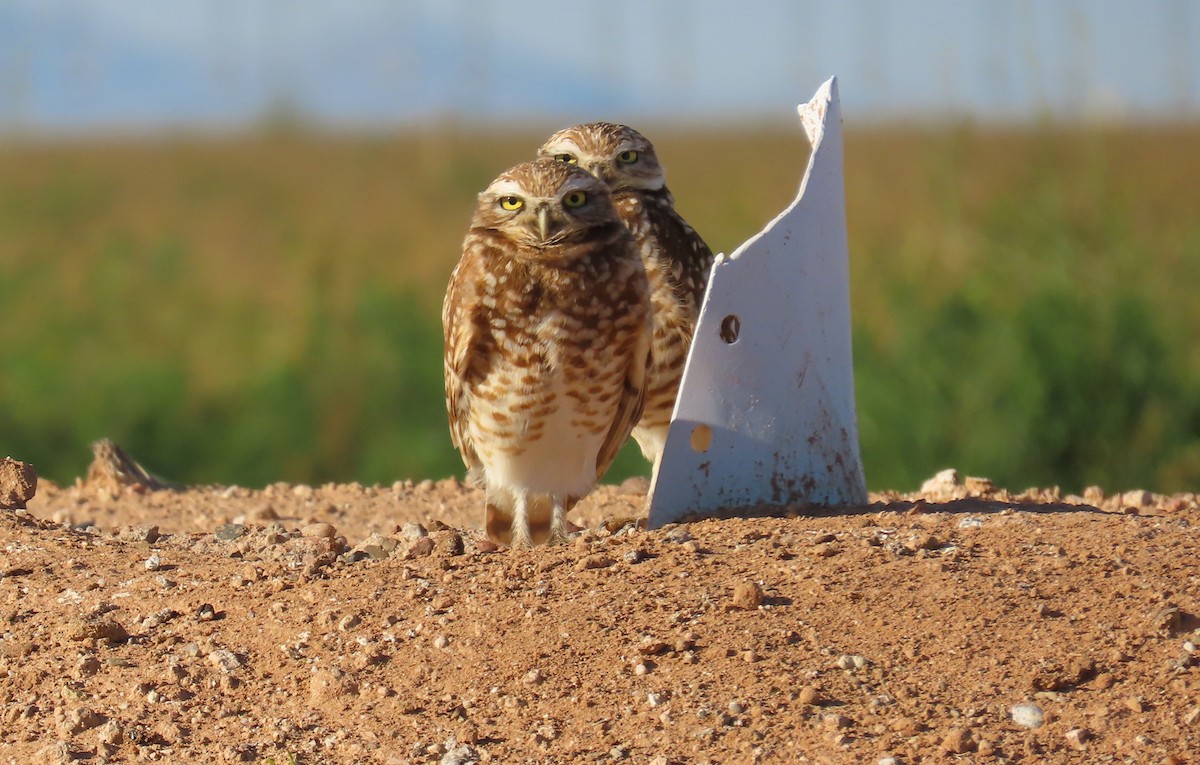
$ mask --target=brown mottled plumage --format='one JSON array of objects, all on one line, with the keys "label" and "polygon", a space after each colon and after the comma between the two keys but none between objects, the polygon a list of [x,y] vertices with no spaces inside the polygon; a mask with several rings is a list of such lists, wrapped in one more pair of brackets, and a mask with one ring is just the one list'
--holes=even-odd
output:
[{"label": "brown mottled plumage", "polygon": [[618,217],[606,186],[581,168],[540,159],[505,171],[480,195],[460,261],[451,276],[443,308],[446,397],[452,440],[463,456],[471,477],[486,488],[486,531],[491,539],[517,547],[564,539],[564,515],[604,474],[641,414],[650,341],[649,294],[645,271],[632,236]]},{"label": "brown mottled plumage", "polygon": [[653,323],[652,356],[643,415],[633,433],[644,455],[658,467],[674,405],[714,257],[709,247],[674,209],[674,199],[665,184],[664,171],[651,144],[640,132],[626,126],[602,122],[574,126],[553,134],[539,150],[539,156],[586,168],[609,186],[616,209],[637,242],[650,285]]}]

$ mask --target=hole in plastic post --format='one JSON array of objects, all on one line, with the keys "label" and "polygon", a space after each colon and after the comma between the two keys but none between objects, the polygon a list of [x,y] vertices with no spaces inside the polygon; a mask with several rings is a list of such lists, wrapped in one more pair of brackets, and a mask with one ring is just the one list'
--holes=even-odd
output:
[{"label": "hole in plastic post", "polygon": [[740,318],[734,314],[725,316],[720,325],[719,335],[723,341],[729,344],[735,343],[738,339],[740,332]]},{"label": "hole in plastic post", "polygon": [[696,452],[703,453],[707,451],[711,445],[713,436],[711,427],[701,424],[695,426],[691,432],[690,443],[692,449]]}]

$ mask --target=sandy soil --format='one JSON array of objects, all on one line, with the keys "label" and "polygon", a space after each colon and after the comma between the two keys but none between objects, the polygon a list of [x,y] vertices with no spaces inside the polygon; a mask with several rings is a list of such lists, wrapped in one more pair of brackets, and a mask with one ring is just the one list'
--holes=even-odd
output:
[{"label": "sandy soil", "polygon": [[1195,495],[1164,497],[1142,492],[1061,497],[1053,491],[1011,494],[980,480],[943,477],[916,495],[878,495],[870,506],[820,514],[796,507],[747,519],[707,520],[651,532],[603,520],[639,512],[645,485],[602,488],[575,513],[589,529],[567,546],[512,552],[480,541],[481,498],[455,480],[375,486],[195,487],[182,491],[99,485],[41,486],[26,510],[0,510],[0,762],[27,763],[498,763],[1187,763],[1200,761],[1200,518]]}]

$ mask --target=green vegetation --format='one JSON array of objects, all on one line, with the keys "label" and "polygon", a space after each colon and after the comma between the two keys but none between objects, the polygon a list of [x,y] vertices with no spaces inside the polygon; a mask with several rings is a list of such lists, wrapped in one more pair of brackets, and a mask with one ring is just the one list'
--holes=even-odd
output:
[{"label": "green vegetation", "polygon": [[[442,132],[383,138],[273,135],[227,139],[0,146],[0,452],[35,463],[41,475],[64,483],[83,473],[94,438],[112,436],[154,472],[179,481],[261,485],[275,480],[381,482],[462,472],[449,440],[441,400],[439,304],[477,193],[500,170],[528,156],[542,136]],[[1017,488],[1035,484],[1194,491],[1200,482],[1200,227],[1194,200],[1200,199],[1200,129],[990,131],[963,126],[955,129],[851,131],[846,152],[860,430],[869,483],[876,488],[910,488],[942,466],[955,466]],[[647,129],[659,146],[681,209],[717,250],[730,251],[778,212],[794,195],[806,149],[797,130],[702,134]],[[634,448],[623,456],[610,479],[647,470]]]}]

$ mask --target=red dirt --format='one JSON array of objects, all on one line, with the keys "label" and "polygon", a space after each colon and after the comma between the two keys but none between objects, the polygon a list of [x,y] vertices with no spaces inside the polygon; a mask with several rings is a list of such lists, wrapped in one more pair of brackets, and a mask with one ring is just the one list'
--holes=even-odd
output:
[{"label": "red dirt", "polygon": [[275,485],[259,492],[230,487],[147,492],[41,485],[26,511],[0,510],[0,762],[375,763],[566,763],[1195,762],[1200,756],[1200,515],[1195,495],[1058,497],[1053,491],[1014,495],[973,479],[929,485],[922,496],[878,495],[871,506],[815,515],[804,508],[746,519],[707,520],[651,532],[599,522],[640,511],[645,487],[602,488],[574,514],[589,529],[568,546],[511,552],[479,541],[482,497],[453,480],[387,487]]}]

